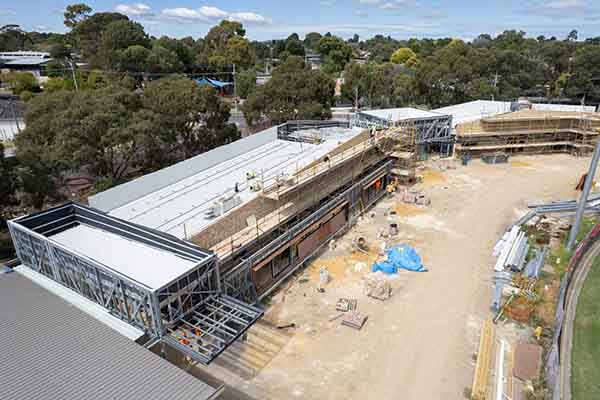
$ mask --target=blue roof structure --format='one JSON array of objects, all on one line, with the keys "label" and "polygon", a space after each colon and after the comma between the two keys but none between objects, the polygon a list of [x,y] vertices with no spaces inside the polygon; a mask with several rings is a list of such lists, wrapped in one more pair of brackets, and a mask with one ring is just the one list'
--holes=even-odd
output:
[{"label": "blue roof structure", "polygon": [[203,78],[205,77],[198,79],[194,80],[200,85],[202,85],[207,84],[216,88],[223,88],[229,86],[233,86],[233,82],[225,82],[208,78]]}]

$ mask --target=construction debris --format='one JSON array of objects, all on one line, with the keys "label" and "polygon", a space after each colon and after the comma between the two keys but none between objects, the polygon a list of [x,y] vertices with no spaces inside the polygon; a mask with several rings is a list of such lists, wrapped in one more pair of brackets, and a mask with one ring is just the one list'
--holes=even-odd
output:
[{"label": "construction debris", "polygon": [[402,202],[406,204],[414,204],[422,206],[428,206],[431,204],[431,200],[425,196],[422,192],[410,189],[406,189],[400,192],[397,198]]},{"label": "construction debris", "polygon": [[388,280],[382,275],[377,273],[367,275],[365,279],[365,292],[367,296],[383,301],[384,301],[390,298],[392,293],[392,289],[390,284]]},{"label": "construction debris", "polygon": [[357,311],[353,311],[353,312],[346,314],[342,320],[341,324],[355,329],[360,330],[368,319],[368,315],[364,313]]},{"label": "construction debris", "polygon": [[508,154],[502,153],[491,153],[489,154],[482,154],[481,157],[482,161],[483,161],[488,164],[492,164],[507,163],[509,158]]},{"label": "construction debris", "polygon": [[357,306],[357,300],[355,299],[340,298],[337,302],[336,305],[336,310],[339,311],[346,312],[356,310]]},{"label": "construction debris", "polygon": [[532,381],[539,376],[543,349],[540,345],[527,343],[520,343],[515,347],[514,360],[515,365],[514,368],[514,376],[523,381]]}]

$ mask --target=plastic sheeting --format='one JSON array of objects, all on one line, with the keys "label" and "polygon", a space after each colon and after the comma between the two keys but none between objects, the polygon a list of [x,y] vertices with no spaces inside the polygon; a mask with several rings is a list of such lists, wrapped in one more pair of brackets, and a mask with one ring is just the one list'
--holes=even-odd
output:
[{"label": "plastic sheeting", "polygon": [[398,272],[398,269],[403,269],[416,272],[426,272],[427,270],[423,265],[420,257],[414,249],[406,244],[392,247],[386,251],[387,259],[373,264],[371,271],[374,272],[381,271],[387,274],[394,274]]}]

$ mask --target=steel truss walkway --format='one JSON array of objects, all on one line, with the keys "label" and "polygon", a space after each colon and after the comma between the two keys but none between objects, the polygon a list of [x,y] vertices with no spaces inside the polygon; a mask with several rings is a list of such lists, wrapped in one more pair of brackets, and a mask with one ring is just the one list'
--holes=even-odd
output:
[{"label": "steel truss walkway", "polygon": [[238,338],[263,315],[263,311],[226,295],[211,296],[206,299],[185,316],[180,318],[176,327],[168,329],[169,335],[162,339],[171,346],[176,348],[196,361],[207,364],[213,360]]}]

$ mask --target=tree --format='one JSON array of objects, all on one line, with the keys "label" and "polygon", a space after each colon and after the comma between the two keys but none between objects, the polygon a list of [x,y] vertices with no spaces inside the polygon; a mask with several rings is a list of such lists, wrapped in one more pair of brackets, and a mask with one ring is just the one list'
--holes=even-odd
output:
[{"label": "tree", "polygon": [[93,66],[98,66],[103,67],[107,63],[99,53],[99,50],[103,44],[103,33],[112,22],[123,20],[128,20],[128,18],[122,14],[109,12],[103,12],[101,13],[96,13],[82,20],[78,21],[71,31],[70,36],[74,43],[75,47],[84,59],[88,61]]},{"label": "tree", "polygon": [[409,48],[405,47],[401,48],[400,48],[393,53],[390,60],[392,62],[395,64],[405,64],[409,59],[416,58],[416,54]]},{"label": "tree", "polygon": [[[161,37],[161,38],[154,41],[153,46],[157,45],[162,47],[176,54],[179,61],[184,67],[185,70],[188,70],[192,68],[194,64],[194,51],[192,47],[194,43],[193,39],[189,38],[180,40],[174,39],[164,36]],[[188,44],[190,39],[192,45]]]},{"label": "tree", "polygon": [[226,64],[235,64],[237,68],[246,69],[254,65],[255,61],[255,56],[250,42],[245,38],[238,36],[234,36],[227,41],[224,55]]},{"label": "tree", "polygon": [[572,68],[567,90],[568,95],[574,97],[584,99],[587,101],[600,101],[600,45],[588,45],[577,50],[574,55],[571,67]]},{"label": "tree", "polygon": [[240,137],[236,126],[228,123],[230,115],[229,106],[220,99],[214,89],[206,85],[200,86],[195,82],[188,79],[175,77],[167,79],[161,79],[150,83],[144,92],[142,100],[144,107],[154,113],[155,125],[160,134],[154,137],[151,147],[164,149],[164,145],[173,146],[187,158],[220,145],[230,142]]},{"label": "tree", "polygon": [[352,47],[338,37],[332,36],[325,36],[318,42],[317,47],[318,52],[324,57],[324,61],[326,66],[325,70],[329,72],[336,73],[341,71],[344,69],[345,65],[350,59],[352,55]]},{"label": "tree", "polygon": [[310,70],[305,64],[303,58],[296,56],[289,56],[286,61],[273,70],[271,79],[264,85],[258,87],[248,98],[242,107],[244,115],[249,124],[254,124],[262,120],[265,116],[274,123],[280,123],[288,120],[301,119],[325,119],[331,116],[330,109],[333,103],[335,83],[331,77],[324,72]]},{"label": "tree", "polygon": [[317,45],[323,36],[320,33],[316,32],[311,32],[306,35],[304,40],[304,44],[308,49],[315,50],[317,49]]},{"label": "tree", "polygon": [[119,66],[118,70],[127,71],[148,71],[148,59],[150,55],[151,51],[145,47],[140,45],[133,45],[124,50],[120,55]]},{"label": "tree", "polygon": [[304,45],[300,40],[296,39],[288,39],[286,43],[285,50],[289,55],[292,55],[304,57],[305,56],[305,52]]},{"label": "tree", "polygon": [[245,30],[242,24],[238,22],[224,20],[218,25],[210,29],[210,30],[200,44],[199,48],[200,52],[197,59],[197,63],[201,66],[203,65],[216,70],[221,70],[229,67],[234,64],[241,68],[247,68],[254,65],[255,57],[252,46],[248,40],[244,38]]},{"label": "tree", "polygon": [[3,144],[0,141],[0,210],[2,210],[7,206],[15,204],[16,200],[15,198],[16,182],[13,169],[9,164],[9,162],[5,159],[4,148]]},{"label": "tree", "polygon": [[70,28],[74,27],[80,22],[88,17],[92,10],[88,5],[81,3],[77,3],[79,4],[68,5],[64,13],[64,25]]},{"label": "tree", "polygon": [[71,49],[62,43],[58,43],[56,44],[51,45],[49,49],[50,57],[54,59],[63,59],[70,58]]},{"label": "tree", "polygon": [[255,70],[248,70],[244,71],[236,75],[236,83],[237,95],[242,98],[247,98],[250,94],[254,92],[256,88],[256,82],[257,76]]},{"label": "tree", "polygon": [[578,37],[578,32],[577,30],[574,30],[570,31],[566,39],[567,41],[571,41],[572,42],[577,41]]},{"label": "tree", "polygon": [[183,72],[185,66],[179,59],[175,53],[157,44],[156,43],[148,54],[146,61],[146,71],[154,73],[172,73]]},{"label": "tree", "polygon": [[146,48],[149,46],[149,39],[143,28],[140,24],[127,20],[117,20],[107,25],[102,34],[101,44],[98,50],[104,67],[110,69],[115,69],[118,67],[123,51],[132,46],[140,46]]},{"label": "tree", "polygon": [[5,74],[1,79],[9,84],[14,94],[19,95],[23,92],[27,91],[33,93],[40,92],[41,89],[35,77],[30,73],[26,72]]}]

